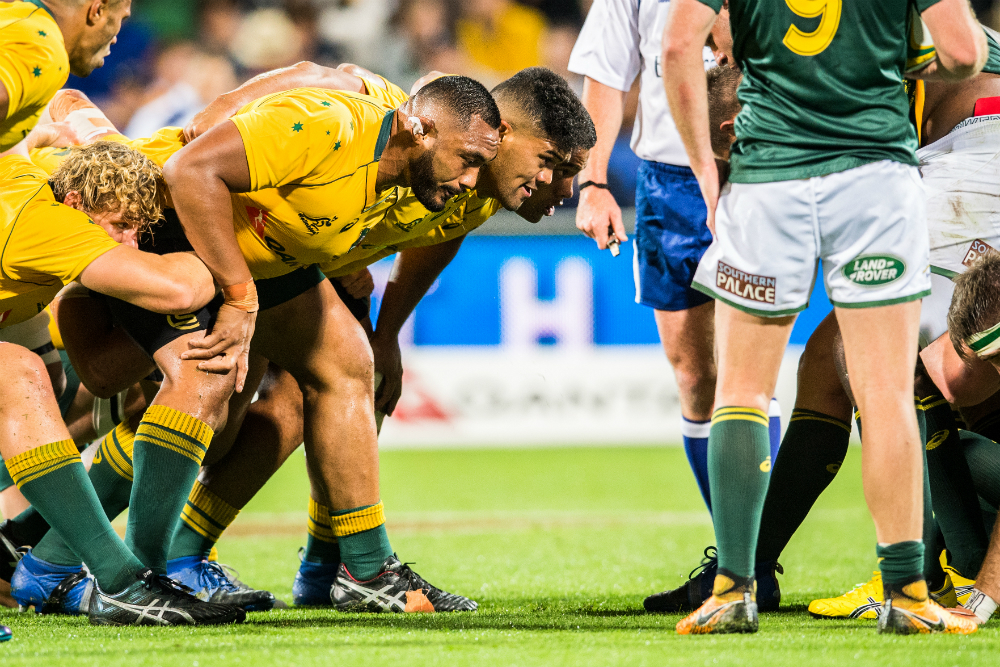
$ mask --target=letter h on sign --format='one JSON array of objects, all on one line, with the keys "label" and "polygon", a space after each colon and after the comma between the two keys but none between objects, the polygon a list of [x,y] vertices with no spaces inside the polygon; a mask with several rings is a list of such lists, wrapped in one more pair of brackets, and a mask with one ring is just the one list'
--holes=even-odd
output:
[{"label": "letter h on sign", "polygon": [[525,349],[537,346],[540,338],[547,337],[555,338],[559,346],[586,347],[593,344],[593,277],[591,268],[586,261],[578,257],[568,257],[558,263],[555,273],[555,298],[547,301],[538,300],[538,275],[534,264],[525,258],[515,257],[504,263],[500,271],[500,297],[501,345],[508,348]]}]

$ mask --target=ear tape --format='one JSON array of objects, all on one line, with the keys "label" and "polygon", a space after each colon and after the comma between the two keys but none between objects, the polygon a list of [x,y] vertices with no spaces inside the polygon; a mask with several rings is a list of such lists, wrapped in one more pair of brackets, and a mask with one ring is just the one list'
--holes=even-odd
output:
[{"label": "ear tape", "polygon": [[415,134],[424,134],[424,129],[421,121],[418,117],[414,116],[410,116],[409,119],[412,125],[412,132]]}]

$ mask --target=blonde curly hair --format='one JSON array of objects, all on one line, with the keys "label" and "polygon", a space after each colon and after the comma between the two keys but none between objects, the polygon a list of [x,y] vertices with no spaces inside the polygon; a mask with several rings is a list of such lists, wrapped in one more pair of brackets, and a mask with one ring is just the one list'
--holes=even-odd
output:
[{"label": "blonde curly hair", "polygon": [[135,223],[141,232],[161,218],[161,207],[159,191],[162,187],[162,171],[159,166],[141,153],[119,142],[105,140],[71,148],[68,156],[50,176],[50,184],[56,199],[62,202],[69,192],[76,191],[81,195],[83,208],[90,213],[122,212],[124,221]]}]

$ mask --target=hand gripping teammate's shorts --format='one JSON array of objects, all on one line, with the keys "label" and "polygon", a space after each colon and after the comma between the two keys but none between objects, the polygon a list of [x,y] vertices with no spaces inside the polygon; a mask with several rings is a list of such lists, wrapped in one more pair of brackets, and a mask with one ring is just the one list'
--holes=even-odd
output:
[{"label": "hand gripping teammate's shorts", "polygon": [[[208,304],[195,312],[178,315],[166,315],[147,310],[123,300],[103,295],[99,297],[105,299],[114,318],[142,349],[151,357],[161,348],[179,338],[188,334],[210,330],[223,300],[221,292]],[[280,305],[306,292],[326,278],[317,265],[311,265],[275,278],[255,280],[260,311]],[[140,249],[158,254],[191,251],[192,247],[185,237],[174,209],[166,209],[163,223],[156,228],[155,234],[140,241]]]},{"label": "hand gripping teammate's shorts", "polygon": [[931,271],[951,279],[962,273],[985,253],[1000,250],[1000,115],[973,116],[959,124],[947,135],[917,152],[926,195]]},{"label": "hand gripping teammate's shorts", "polygon": [[706,225],[706,208],[696,179],[690,168],[649,161],[644,161],[638,169],[633,265],[636,292],[636,302],[662,311],[676,311],[690,309],[712,300],[707,296],[691,288],[691,282],[700,260],[712,241],[711,234]]},{"label": "hand gripping teammate's shorts", "polygon": [[764,317],[790,315],[806,309],[816,276],[818,259],[822,259],[826,290],[831,301],[837,307],[856,308],[890,305],[922,298],[930,293],[929,251],[925,217],[925,196],[917,168],[886,160],[823,176],[806,179],[753,184],[733,183],[725,185],[716,216],[716,237],[700,263],[694,279],[694,287],[741,310]]}]

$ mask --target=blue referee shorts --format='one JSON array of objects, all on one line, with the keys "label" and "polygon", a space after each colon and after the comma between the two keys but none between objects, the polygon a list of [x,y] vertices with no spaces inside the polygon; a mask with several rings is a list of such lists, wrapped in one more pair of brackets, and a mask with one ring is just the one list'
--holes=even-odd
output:
[{"label": "blue referee shorts", "polygon": [[707,303],[712,298],[691,288],[692,280],[701,258],[713,240],[706,223],[706,208],[696,179],[690,168],[643,160],[637,176],[636,213],[633,264],[636,292],[636,302],[658,310],[671,311],[685,310]]}]

